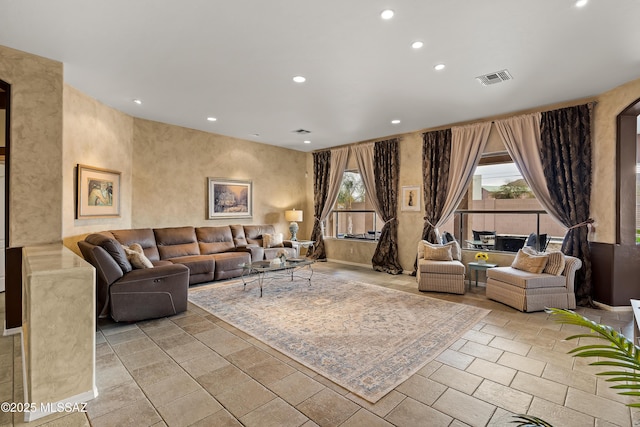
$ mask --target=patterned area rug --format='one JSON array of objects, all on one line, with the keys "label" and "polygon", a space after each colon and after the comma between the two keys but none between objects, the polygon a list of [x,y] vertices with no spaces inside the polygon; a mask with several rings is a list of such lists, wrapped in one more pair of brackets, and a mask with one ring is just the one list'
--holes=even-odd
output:
[{"label": "patterned area rug", "polygon": [[363,398],[374,403],[428,363],[486,315],[488,310],[353,281],[340,281],[329,276],[315,273],[310,287],[307,281],[283,279],[265,282],[264,296],[260,299],[257,284],[248,284],[245,292],[241,281],[189,289],[189,300],[193,303]]}]

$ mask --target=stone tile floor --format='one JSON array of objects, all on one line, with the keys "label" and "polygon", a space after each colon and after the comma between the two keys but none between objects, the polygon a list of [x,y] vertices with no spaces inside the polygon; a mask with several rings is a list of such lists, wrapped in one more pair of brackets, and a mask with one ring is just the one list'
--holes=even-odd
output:
[{"label": "stone tile floor", "polygon": [[[100,321],[96,337],[96,378],[99,396],[88,403],[88,412],[52,415],[27,424],[53,426],[286,426],[508,426],[513,419],[511,414],[526,413],[542,417],[556,426],[603,427],[640,425],[638,413],[623,404],[630,401],[612,392],[605,382],[595,376],[596,368],[565,353],[576,344],[562,340],[579,329],[550,321],[545,313],[525,314],[486,299],[483,286],[473,287],[463,296],[418,292],[414,277],[405,275],[393,276],[363,268],[327,262],[316,264],[315,270],[347,280],[352,279],[409,292],[492,309],[491,313],[430,363],[374,405],[351,394],[346,390],[191,304],[187,312],[176,316],[131,324]],[[0,337],[0,401],[23,402],[22,369],[19,335]],[[579,308],[579,312],[598,322],[608,324],[631,337],[632,313]],[[0,413],[0,426],[23,425],[22,414]],[[0,307],[4,308],[4,294],[0,294]]]}]

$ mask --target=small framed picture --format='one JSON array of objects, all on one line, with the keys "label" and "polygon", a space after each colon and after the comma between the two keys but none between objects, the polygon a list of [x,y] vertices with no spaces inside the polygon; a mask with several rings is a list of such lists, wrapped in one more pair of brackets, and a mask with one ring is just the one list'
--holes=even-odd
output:
[{"label": "small framed picture", "polygon": [[220,178],[208,178],[208,219],[231,218],[252,218],[252,182]]},{"label": "small framed picture", "polygon": [[77,190],[76,201],[76,219],[83,219],[115,217],[120,217],[120,172],[78,164],[77,167],[77,181],[76,186]]},{"label": "small framed picture", "polygon": [[421,211],[420,198],[420,186],[402,186],[402,198],[401,211]]}]

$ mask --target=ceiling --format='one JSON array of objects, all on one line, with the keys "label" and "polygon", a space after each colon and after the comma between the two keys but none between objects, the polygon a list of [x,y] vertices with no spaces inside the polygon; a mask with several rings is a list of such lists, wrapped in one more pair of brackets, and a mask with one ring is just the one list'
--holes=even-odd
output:
[{"label": "ceiling", "polygon": [[[411,0],[135,0],[0,0],[0,44],[63,62],[65,82],[109,106],[133,116],[303,151],[313,150],[513,112],[596,95],[640,76],[640,0],[591,0],[582,8],[575,7],[575,0]],[[507,69],[514,79],[483,87],[474,77]],[[388,7],[396,12],[391,20],[382,20],[379,13]],[[411,42],[419,40],[425,44],[421,49],[412,49]],[[305,76],[305,84],[291,81],[295,75]],[[439,72],[433,69],[440,62],[447,66]],[[292,131],[301,129],[311,131],[303,136]],[[142,105],[131,102],[140,98]]]}]

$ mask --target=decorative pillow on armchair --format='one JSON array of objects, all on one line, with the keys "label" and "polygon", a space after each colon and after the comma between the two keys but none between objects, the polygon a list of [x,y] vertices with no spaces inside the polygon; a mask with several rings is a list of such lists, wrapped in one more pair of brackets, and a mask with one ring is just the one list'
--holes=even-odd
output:
[{"label": "decorative pillow on armchair", "polygon": [[451,246],[447,245],[440,245],[438,246],[429,244],[431,245],[424,245],[424,259],[428,260],[439,261],[453,261]]},{"label": "decorative pillow on armchair", "polygon": [[526,251],[520,249],[517,254],[511,266],[513,268],[528,272],[537,274],[541,274],[544,270],[547,264],[548,260],[548,255],[544,254],[533,255]]},{"label": "decorative pillow on armchair", "polygon": [[521,250],[526,253],[530,255],[548,255],[548,260],[543,272],[549,274],[557,276],[561,275],[564,271],[565,266],[566,262],[564,255],[561,251],[541,252],[537,252],[534,248],[526,246]]},{"label": "decorative pillow on armchair", "polygon": [[[461,249],[457,241],[452,241],[442,245],[438,244],[434,244],[429,242],[425,240],[421,240],[421,246],[424,248],[429,247],[433,248],[446,247],[451,247],[451,255],[453,260],[461,261]],[[421,252],[419,247],[418,253]]]},{"label": "decorative pillow on armchair", "polygon": [[271,233],[266,233],[264,234],[263,235],[263,248],[284,247],[283,240],[283,233],[277,233],[269,234]]}]

